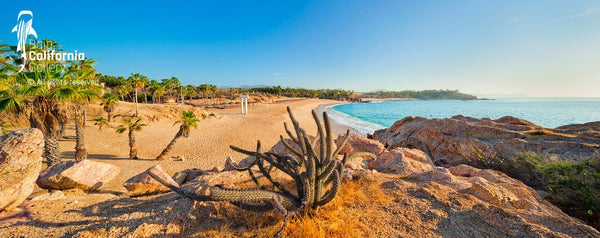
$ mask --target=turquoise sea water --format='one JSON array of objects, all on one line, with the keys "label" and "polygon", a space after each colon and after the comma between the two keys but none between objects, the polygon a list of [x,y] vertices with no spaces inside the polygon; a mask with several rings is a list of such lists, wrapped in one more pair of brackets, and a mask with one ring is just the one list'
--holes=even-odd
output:
[{"label": "turquoise sea water", "polygon": [[408,116],[419,116],[429,118],[447,118],[457,115],[461,115],[479,118],[485,117],[495,119],[508,115],[528,120],[543,127],[552,128],[567,124],[582,123],[593,121],[600,121],[600,98],[518,98],[516,99],[476,100],[469,101],[451,100],[436,100],[386,101],[371,103],[356,103],[336,105],[325,109],[336,122],[352,127],[363,134],[371,133],[375,130],[391,126],[396,121]]}]

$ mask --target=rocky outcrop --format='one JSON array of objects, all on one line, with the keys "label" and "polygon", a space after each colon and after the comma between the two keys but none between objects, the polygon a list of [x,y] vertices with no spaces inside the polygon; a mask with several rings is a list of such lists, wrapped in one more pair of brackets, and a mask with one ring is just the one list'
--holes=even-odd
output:
[{"label": "rocky outcrop", "polygon": [[33,191],[35,186],[35,182],[41,169],[42,161],[42,154],[44,150],[44,144],[43,135],[41,131],[37,129],[24,129],[5,135],[0,138],[0,211],[5,210],[10,210],[20,205]]},{"label": "rocky outcrop", "polygon": [[[157,181],[150,176],[150,172],[151,172],[160,177],[165,181],[173,185],[174,186],[178,186],[179,184],[165,172],[160,165],[155,165],[147,170],[128,179],[123,185],[130,193],[132,196],[136,196],[161,193],[170,191],[170,189]],[[181,181],[185,180],[180,173],[180,178],[177,178]]]},{"label": "rocky outcrop", "polygon": [[395,179],[383,184],[386,189],[393,191],[396,197],[393,205],[388,204],[389,212],[393,212],[398,220],[396,226],[409,227],[408,234],[432,235],[470,237],[598,237],[600,233],[580,220],[571,217],[546,201],[533,189],[518,181],[496,171],[490,170],[481,170],[465,165],[450,168],[438,167],[422,173],[413,173],[403,179]]},{"label": "rocky outcrop", "polygon": [[425,153],[417,149],[411,149],[398,147],[391,150],[392,151],[387,151],[382,154],[375,160],[369,161],[368,166],[369,169],[374,169],[380,172],[386,173],[403,174],[408,174],[419,173],[432,170],[434,166],[432,161],[427,156]]},{"label": "rocky outcrop", "polygon": [[593,124],[578,127],[572,126],[560,127],[556,129],[545,129],[525,120],[507,116],[496,120],[491,120],[486,118],[480,119],[461,116],[455,116],[448,119],[428,119],[420,117],[408,117],[398,121],[389,128],[376,131],[372,137],[381,142],[389,149],[400,147],[415,148],[426,152],[438,165],[449,164],[458,164],[468,157],[481,155],[507,158],[515,156],[520,153],[533,153],[559,157],[563,159],[575,161],[591,156],[600,150],[600,138],[596,137],[586,136],[586,132],[593,134],[597,126]]},{"label": "rocky outcrop", "polygon": [[75,189],[80,189],[84,191],[91,191],[98,190],[102,185],[107,183],[116,177],[120,171],[120,168],[114,165],[86,160],[79,161],[73,161],[63,162],[48,168],[40,173],[37,183],[41,188],[62,190]]},{"label": "rocky outcrop", "polygon": [[[351,134],[348,141],[344,147],[340,152],[340,154],[346,153],[351,154],[355,152],[368,152],[373,154],[377,156],[385,152],[385,147],[380,143],[376,141],[369,139],[365,136],[358,134]],[[337,144],[341,143],[343,136],[339,135],[336,141]]]}]

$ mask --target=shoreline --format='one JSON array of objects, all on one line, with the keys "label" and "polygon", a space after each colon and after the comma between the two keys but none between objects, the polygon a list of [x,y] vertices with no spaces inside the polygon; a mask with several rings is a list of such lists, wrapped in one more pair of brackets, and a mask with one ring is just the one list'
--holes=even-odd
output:
[{"label": "shoreline", "polygon": [[[351,133],[358,134],[362,134],[350,126],[338,122],[337,120],[330,115],[329,115],[332,128],[332,133],[336,134],[337,135],[343,134],[347,132],[349,129]],[[328,103],[319,105],[318,107],[314,109],[317,113],[322,120],[322,114],[325,110],[325,108],[330,107],[337,105],[346,104],[350,102],[340,102],[338,103]]]}]

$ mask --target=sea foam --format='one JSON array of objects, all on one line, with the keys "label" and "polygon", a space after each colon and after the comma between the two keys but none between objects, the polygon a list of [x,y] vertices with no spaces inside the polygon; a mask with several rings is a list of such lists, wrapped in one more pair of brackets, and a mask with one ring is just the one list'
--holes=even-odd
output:
[{"label": "sea foam", "polygon": [[323,108],[328,114],[331,119],[335,122],[349,127],[359,132],[360,134],[365,135],[368,133],[372,133],[376,130],[386,128],[385,126],[378,124],[362,120],[362,119],[352,116],[334,109],[334,105],[330,106]]}]

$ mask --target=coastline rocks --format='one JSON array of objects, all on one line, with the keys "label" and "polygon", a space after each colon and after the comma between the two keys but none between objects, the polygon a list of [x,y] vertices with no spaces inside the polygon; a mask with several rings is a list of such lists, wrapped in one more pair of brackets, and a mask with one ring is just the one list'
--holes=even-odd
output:
[{"label": "coastline rocks", "polygon": [[119,167],[109,164],[91,161],[86,159],[87,160],[63,162],[50,167],[40,173],[37,183],[41,188],[62,190],[75,189],[80,189],[84,191],[92,191],[97,190],[104,184],[108,183],[117,176],[120,171]]},{"label": "coastline rocks", "polygon": [[450,168],[436,167],[432,170],[421,173],[414,173],[403,179],[393,180],[383,186],[403,195],[397,197],[399,204],[410,204],[403,206],[395,216],[404,218],[407,225],[414,225],[413,229],[424,230],[431,228],[437,234],[443,236],[454,236],[477,237],[481,236],[502,237],[596,237],[600,236],[599,232],[575,218],[569,216],[545,200],[534,190],[521,182],[502,173],[492,170],[482,170],[466,165],[461,165]]},{"label": "coastline rocks", "polygon": [[[346,153],[351,154],[355,152],[368,152],[373,154],[377,156],[385,152],[385,148],[383,144],[377,141],[369,139],[365,136],[357,134],[350,134],[348,141],[345,145],[340,152],[340,154]],[[339,143],[341,143],[343,138],[343,134],[340,134],[335,142],[339,147]]]},{"label": "coastline rocks", "polygon": [[[178,186],[179,184],[165,172],[160,165],[156,165],[143,172],[128,179],[123,185],[130,193],[131,195],[136,196],[151,194],[155,194],[164,192],[168,192],[171,190],[162,184],[151,177],[149,173],[152,172],[160,177],[165,181],[174,186]],[[181,178],[178,179],[181,180]]]},{"label": "coastline rocks", "polygon": [[521,153],[533,153],[551,156],[556,156],[562,159],[577,161],[583,158],[591,156],[600,149],[600,138],[587,137],[576,134],[565,134],[568,130],[593,131],[595,124],[585,126],[573,127],[566,126],[551,130],[542,128],[528,121],[508,116],[495,120],[485,118],[479,119],[459,115],[448,119],[428,119],[420,117],[407,117],[396,122],[389,128],[376,131],[372,137],[384,144],[389,150],[398,147],[417,148],[427,153],[437,165],[456,164],[460,163],[467,157],[477,156],[477,154],[493,155],[497,157],[513,157]]},{"label": "coastline rocks", "polygon": [[433,168],[433,162],[429,159],[425,153],[417,149],[401,148],[395,148],[390,151],[387,151],[382,154],[375,160],[369,161],[368,166],[369,169],[374,169],[380,172],[384,173],[405,174],[420,173],[432,170]]},{"label": "coastline rocks", "polygon": [[41,131],[37,129],[23,129],[0,137],[0,211],[13,209],[20,205],[33,191],[35,186],[35,182],[41,169],[42,161],[42,154],[44,150],[44,144],[43,135]]}]

